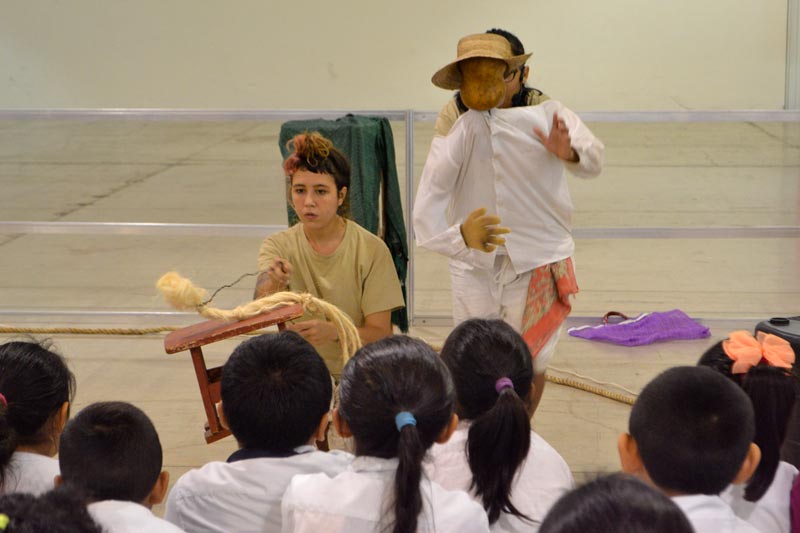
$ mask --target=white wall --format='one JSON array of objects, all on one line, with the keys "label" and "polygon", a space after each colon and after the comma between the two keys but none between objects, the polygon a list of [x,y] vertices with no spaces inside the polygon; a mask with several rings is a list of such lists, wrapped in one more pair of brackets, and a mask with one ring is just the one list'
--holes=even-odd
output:
[{"label": "white wall", "polygon": [[235,0],[0,0],[0,108],[114,107],[320,109],[438,109],[448,94],[430,84],[432,72],[454,58],[458,37],[499,25],[516,33],[533,53],[533,84],[578,110],[671,109],[781,109],[784,102],[787,0],[510,0],[502,3],[483,0],[339,0],[295,2]]}]

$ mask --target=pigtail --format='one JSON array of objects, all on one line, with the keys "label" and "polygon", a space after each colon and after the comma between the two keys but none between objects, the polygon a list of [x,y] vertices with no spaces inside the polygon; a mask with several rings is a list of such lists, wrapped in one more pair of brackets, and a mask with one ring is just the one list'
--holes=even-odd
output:
[{"label": "pigtail", "polygon": [[516,508],[511,501],[511,492],[516,472],[527,456],[530,447],[531,433],[530,421],[525,404],[515,391],[508,380],[509,386],[501,389],[495,403],[490,409],[474,419],[469,429],[467,445],[467,458],[473,477],[471,488],[481,500],[486,511],[491,525],[499,519],[501,512],[505,512],[526,520],[531,520]]},{"label": "pigtail", "polygon": [[722,341],[709,348],[701,357],[697,365],[709,367],[726,376],[741,387],[748,396],[753,407],[755,419],[755,434],[753,441],[761,450],[761,460],[755,472],[745,487],[744,499],[753,502],[757,501],[766,493],[774,479],[780,460],[780,450],[786,435],[791,414],[795,401],[797,379],[792,368],[783,368],[759,361],[744,372],[734,372],[737,361],[726,353],[726,341]]},{"label": "pigtail", "polygon": [[74,396],[75,380],[62,357],[49,349],[50,342],[11,341],[0,345],[0,487],[6,480],[6,469],[16,448],[25,445],[37,445],[50,442],[57,446],[58,436],[50,423],[52,417],[59,412],[64,402],[71,402]]},{"label": "pigtail", "polygon": [[755,472],[746,485],[744,495],[745,500],[753,502],[758,501],[766,492],[772,483],[780,461],[780,449],[786,435],[791,413],[795,402],[795,380],[792,375],[783,369],[764,365],[752,367],[745,377],[742,385],[744,390],[750,398],[755,414],[756,430],[754,442],[761,450],[761,460]]},{"label": "pigtail", "polygon": [[3,396],[0,400],[0,490],[4,486],[5,482],[7,468],[16,449],[18,441],[16,432],[10,423],[7,415],[8,409],[6,398]]},{"label": "pigtail", "polygon": [[394,508],[395,521],[393,529],[393,533],[414,533],[417,529],[418,517],[422,509],[422,497],[420,487],[422,472],[422,461],[426,452],[426,448],[421,441],[419,433],[415,425],[409,424],[400,429],[397,447],[397,454],[399,462],[395,477],[394,488],[395,495]]},{"label": "pigtail", "polygon": [[445,365],[433,350],[423,341],[404,336],[392,336],[365,345],[347,363],[342,372],[339,390],[339,414],[352,431],[355,443],[355,455],[398,460],[392,495],[384,500],[384,529],[399,533],[411,533],[416,531],[423,510],[422,479],[422,463],[426,453],[452,422],[455,395],[452,381]]}]

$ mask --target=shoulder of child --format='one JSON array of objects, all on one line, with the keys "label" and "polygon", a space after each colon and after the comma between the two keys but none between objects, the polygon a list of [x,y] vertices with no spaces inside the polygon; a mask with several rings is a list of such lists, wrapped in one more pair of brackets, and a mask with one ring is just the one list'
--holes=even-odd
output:
[{"label": "shoulder of child", "polygon": [[177,533],[184,532],[181,528],[153,514],[151,510],[139,504],[133,502],[112,500],[106,500],[89,504],[88,510],[97,523],[106,530],[118,533],[124,533],[138,531],[146,531],[156,533]]},{"label": "shoulder of child", "polygon": [[455,531],[467,533],[489,532],[488,518],[482,506],[471,498],[466,492],[455,490],[447,490],[434,482],[430,482],[431,492],[431,504],[433,508],[432,516],[435,522],[431,530],[440,531]]}]

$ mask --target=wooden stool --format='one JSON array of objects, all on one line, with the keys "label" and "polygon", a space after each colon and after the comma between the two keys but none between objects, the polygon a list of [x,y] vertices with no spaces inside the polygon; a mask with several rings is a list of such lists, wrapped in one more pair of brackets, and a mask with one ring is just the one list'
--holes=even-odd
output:
[{"label": "wooden stool", "polygon": [[222,366],[207,369],[201,347],[222,340],[277,324],[280,331],[285,330],[285,322],[301,317],[304,313],[302,304],[292,304],[250,318],[235,322],[220,320],[211,320],[196,324],[170,333],[164,340],[166,353],[172,354],[188,350],[190,351],[207,419],[205,427],[205,439],[208,444],[230,435],[230,431],[221,426],[215,406],[220,400]]}]

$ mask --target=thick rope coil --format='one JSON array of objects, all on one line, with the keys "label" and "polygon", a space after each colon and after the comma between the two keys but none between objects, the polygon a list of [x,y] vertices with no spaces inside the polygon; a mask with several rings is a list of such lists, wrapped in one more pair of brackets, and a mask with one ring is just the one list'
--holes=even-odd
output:
[{"label": "thick rope coil", "polygon": [[635,401],[635,398],[630,396],[618,393],[571,379],[546,374],[545,377],[547,381],[585,391],[619,402],[629,405],[633,405]]},{"label": "thick rope coil", "polygon": [[66,334],[89,335],[147,335],[165,332],[175,331],[182,328],[175,326],[167,326],[144,328],[87,328],[65,327],[24,327],[0,326],[0,334]]},{"label": "thick rope coil", "polygon": [[301,304],[304,310],[311,315],[320,316],[333,323],[336,328],[344,364],[361,346],[361,341],[357,330],[351,319],[334,305],[306,293],[280,292],[254,300],[230,310],[224,310],[210,307],[204,303],[206,291],[196,286],[188,279],[181,276],[176,272],[168,272],[159,279],[156,286],[171,306],[179,310],[193,309],[206,318],[229,320],[241,320],[291,304]]}]

